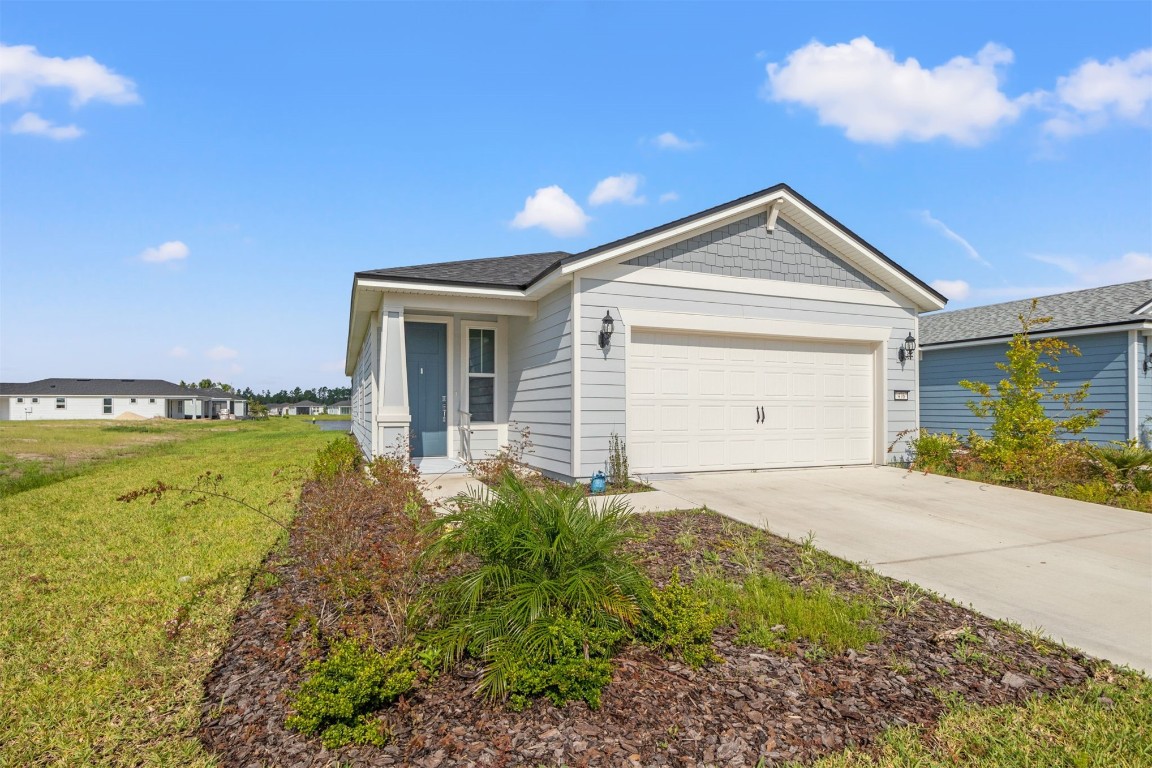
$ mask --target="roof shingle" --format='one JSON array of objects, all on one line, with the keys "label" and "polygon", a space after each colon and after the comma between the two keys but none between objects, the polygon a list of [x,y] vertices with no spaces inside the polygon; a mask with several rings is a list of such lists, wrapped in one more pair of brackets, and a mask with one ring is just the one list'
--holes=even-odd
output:
[{"label": "roof shingle", "polygon": [[[1051,322],[1036,328],[1041,331],[1077,329],[1089,327],[1142,322],[1152,320],[1152,315],[1135,315],[1136,310],[1152,301],[1152,279],[1046,296],[1037,298],[1037,315],[1053,317]],[[1009,337],[1021,330],[1019,316],[1029,313],[1032,298],[979,307],[921,315],[920,321],[921,347],[953,342]]]}]

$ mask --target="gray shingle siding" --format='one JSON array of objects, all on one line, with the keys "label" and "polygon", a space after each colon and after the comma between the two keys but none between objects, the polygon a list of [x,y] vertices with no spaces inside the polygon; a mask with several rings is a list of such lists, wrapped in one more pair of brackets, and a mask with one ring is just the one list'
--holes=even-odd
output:
[{"label": "gray shingle siding", "polygon": [[[566,285],[540,299],[537,315],[534,319],[515,317],[509,319],[509,360],[508,383],[509,420],[519,427],[529,427],[534,448],[528,460],[531,464],[560,477],[569,477],[571,472],[572,406],[572,374],[571,355],[572,333],[572,306],[570,286]],[[517,438],[510,427],[510,439]]]},{"label": "gray shingle siding", "polygon": [[851,288],[883,290],[878,284],[859,270],[833,254],[825,247],[782,218],[778,218],[775,230],[770,233],[766,230],[767,213],[760,213],[624,262],[632,266],[651,267]]},{"label": "gray shingle siding", "polygon": [[[958,432],[962,434],[974,429],[987,437],[990,421],[976,418],[965,405],[967,401],[976,399],[972,393],[960,387],[958,382],[963,379],[986,382],[995,386],[1006,374],[995,366],[1005,360],[1006,343],[992,344],[934,350],[924,348],[921,364],[921,426],[934,432]],[[1126,332],[1074,336],[1067,340],[1080,350],[1082,356],[1063,355],[1058,365],[1060,372],[1045,377],[1060,382],[1057,392],[1073,391],[1086,380],[1091,383],[1087,407],[1108,409],[1098,426],[1082,434],[1084,438],[1099,442],[1126,439],[1128,434],[1128,392],[1127,388],[1128,336]],[[1057,418],[1062,411],[1057,407],[1048,409]]]}]

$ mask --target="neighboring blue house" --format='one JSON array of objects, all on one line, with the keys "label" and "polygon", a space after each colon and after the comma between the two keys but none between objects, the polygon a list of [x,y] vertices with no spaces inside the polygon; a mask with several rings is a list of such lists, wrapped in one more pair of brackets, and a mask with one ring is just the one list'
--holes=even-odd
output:
[{"label": "neighboring blue house", "polygon": [[[1079,348],[1081,356],[1063,355],[1058,364],[1060,372],[1045,377],[1060,382],[1057,392],[1069,392],[1085,382],[1092,382],[1086,407],[1107,409],[1098,426],[1080,435],[1094,442],[1122,441],[1137,437],[1148,445],[1152,410],[1152,279],[1037,298],[1037,316],[1050,316],[1053,320],[1032,332],[1033,337],[1056,336]],[[995,383],[1006,377],[994,364],[1005,361],[1006,342],[1022,327],[1018,316],[1029,313],[1031,299],[921,316],[920,323],[922,361],[920,367],[920,426],[934,432],[979,430],[987,434],[988,421],[976,418],[965,405],[976,396],[957,385],[963,379]]]}]

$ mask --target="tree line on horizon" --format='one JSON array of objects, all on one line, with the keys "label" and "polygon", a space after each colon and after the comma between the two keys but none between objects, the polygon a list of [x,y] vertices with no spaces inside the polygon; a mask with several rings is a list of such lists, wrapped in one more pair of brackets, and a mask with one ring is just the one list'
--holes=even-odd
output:
[{"label": "tree line on horizon", "polygon": [[238,389],[227,383],[214,381],[206,378],[196,382],[179,381],[180,386],[195,389],[210,389],[217,388],[260,404],[287,403],[310,401],[325,405],[331,405],[339,401],[351,399],[351,387],[323,387],[304,389],[298,386],[291,390],[283,389],[274,393],[267,389],[257,392],[248,387]]}]

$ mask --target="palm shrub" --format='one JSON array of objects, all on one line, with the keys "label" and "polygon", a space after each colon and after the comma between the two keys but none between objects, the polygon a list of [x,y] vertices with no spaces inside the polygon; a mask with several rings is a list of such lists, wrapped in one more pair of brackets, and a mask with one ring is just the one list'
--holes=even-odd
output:
[{"label": "palm shrub", "polygon": [[[436,588],[431,626],[424,640],[441,651],[443,663],[450,664],[469,654],[484,664],[478,690],[488,698],[503,699],[514,690],[556,693],[555,676],[547,674],[547,665],[566,664],[571,675],[573,637],[578,638],[579,658],[591,669],[596,693],[606,680],[602,665],[651,603],[651,585],[635,560],[623,547],[637,535],[627,526],[627,504],[613,501],[596,511],[579,487],[531,487],[511,472],[505,473],[495,491],[478,490],[457,498],[457,511],[433,522],[440,536],[429,549],[429,556],[461,561],[463,569]],[[594,706],[597,699],[585,685],[575,696],[553,696],[554,702],[578,696]],[[526,675],[536,682],[527,686]]]},{"label": "palm shrub", "polygon": [[1144,448],[1134,439],[1129,441],[1108,446],[1101,446],[1092,448],[1092,456],[1105,471],[1109,478],[1126,487],[1134,488],[1142,492],[1152,490],[1152,449]]}]

